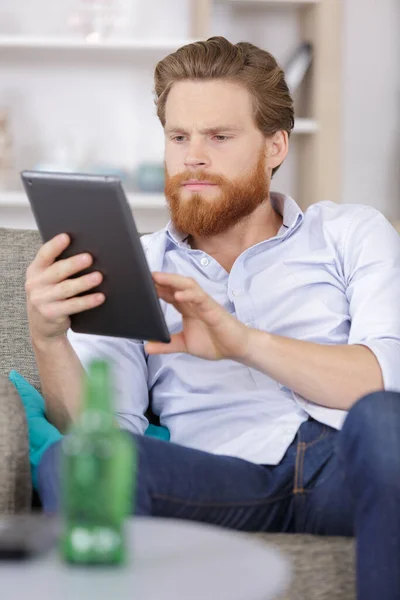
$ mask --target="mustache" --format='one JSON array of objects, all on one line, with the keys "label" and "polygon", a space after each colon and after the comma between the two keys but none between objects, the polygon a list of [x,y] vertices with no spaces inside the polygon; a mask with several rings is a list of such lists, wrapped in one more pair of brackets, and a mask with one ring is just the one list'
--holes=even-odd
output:
[{"label": "mustache", "polygon": [[211,174],[204,171],[199,171],[195,173],[185,172],[179,173],[171,177],[167,176],[169,183],[175,186],[183,185],[186,181],[207,181],[214,184],[218,185],[222,185],[227,183],[226,178],[220,175],[216,174]]}]

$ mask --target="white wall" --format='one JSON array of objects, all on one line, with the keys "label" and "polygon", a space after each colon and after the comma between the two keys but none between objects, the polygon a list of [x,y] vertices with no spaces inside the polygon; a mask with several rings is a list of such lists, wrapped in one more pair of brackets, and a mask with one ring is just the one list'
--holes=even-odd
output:
[{"label": "white wall", "polygon": [[364,203],[374,206],[393,219],[400,220],[400,0],[344,0],[344,62],[343,85],[344,102],[343,159],[343,202]]}]

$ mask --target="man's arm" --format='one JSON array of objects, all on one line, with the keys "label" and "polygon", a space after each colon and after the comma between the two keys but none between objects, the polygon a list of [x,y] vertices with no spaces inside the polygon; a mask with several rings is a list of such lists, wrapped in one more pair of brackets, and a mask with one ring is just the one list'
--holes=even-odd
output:
[{"label": "man's arm", "polygon": [[138,343],[129,339],[95,335],[78,334],[70,329],[68,333],[68,338],[83,368],[87,368],[92,360],[97,359],[107,360],[111,367],[113,397],[116,419],[121,427],[137,434],[143,434],[148,427],[148,419],[144,416],[149,404],[148,377],[148,371],[147,362],[142,343]]},{"label": "man's arm", "polygon": [[153,275],[160,298],[173,304],[183,317],[183,331],[172,336],[171,345],[150,342],[147,347],[148,354],[179,352],[185,352],[211,360],[232,359],[264,372],[272,378],[310,401],[332,408],[347,409],[361,396],[378,389],[400,389],[400,236],[381,214],[369,207],[361,207],[347,231],[347,236],[341,245],[342,259],[351,323],[347,345],[323,345],[284,337],[248,328],[228,313],[202,290],[196,282],[189,278],[165,273],[157,273]]},{"label": "man's arm", "polygon": [[64,433],[72,421],[77,418],[81,406],[82,384],[84,370],[74,350],[66,336],[43,342],[32,342],[46,406],[46,414],[48,419],[60,432]]},{"label": "man's arm", "polygon": [[312,402],[331,408],[347,410],[363,395],[383,388],[382,372],[377,359],[369,348],[359,345],[345,345],[331,346],[296,340],[275,335],[252,329],[250,333],[246,352],[240,362],[265,373],[275,380]]},{"label": "man's arm", "polygon": [[351,320],[348,345],[323,345],[291,339],[254,330],[250,332],[246,355],[241,361],[264,372],[308,400],[328,407],[348,410],[354,402],[367,393],[384,388],[389,389],[400,389],[400,237],[382,214],[370,207],[361,207],[354,216],[343,243],[341,259]]},{"label": "man's arm", "polygon": [[65,431],[70,422],[77,416],[80,401],[83,370],[79,360],[67,338],[67,331],[70,325],[70,315],[98,306],[105,300],[103,294],[88,293],[82,296],[82,292],[90,292],[101,280],[101,274],[96,272],[88,275],[78,276],[83,269],[93,263],[89,255],[82,254],[66,259],[56,260],[70,243],[69,235],[61,234],[41,246],[34,259],[27,269],[25,285],[27,300],[27,312],[30,334],[40,377],[42,389],[46,403],[46,411],[49,418],[60,431]]},{"label": "man's arm", "polygon": [[70,424],[77,419],[82,408],[82,398],[84,370],[92,360],[101,358],[108,361],[112,367],[112,372],[115,408],[117,420],[122,427],[136,433],[143,434],[149,424],[144,414],[148,406],[147,365],[142,344],[137,344],[129,340],[99,336],[78,334],[69,329],[67,336],[39,343],[33,339],[34,350],[46,406],[46,415],[49,421],[57,427],[64,434]]},{"label": "man's arm", "polygon": [[55,237],[41,247],[27,270],[25,286],[27,297],[27,311],[30,333],[35,354],[48,418],[63,433],[71,421],[76,419],[80,412],[84,370],[91,360],[100,358],[113,362],[113,373],[116,416],[122,427],[134,432],[143,433],[148,423],[144,413],[148,405],[147,364],[142,344],[134,344],[131,340],[74,334],[70,329],[70,316],[100,305],[105,299],[103,294],[81,292],[89,292],[101,282],[102,276],[97,272],[79,276],[83,269],[91,265],[93,260],[90,255],[82,254],[60,260],[56,260],[71,242],[69,236],[64,234]]}]

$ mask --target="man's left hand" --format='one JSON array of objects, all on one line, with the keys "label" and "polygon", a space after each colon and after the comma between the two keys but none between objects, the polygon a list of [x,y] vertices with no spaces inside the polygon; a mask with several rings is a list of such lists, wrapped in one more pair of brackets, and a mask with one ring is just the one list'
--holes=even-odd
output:
[{"label": "man's left hand", "polygon": [[250,332],[249,328],[227,312],[214,300],[191,278],[175,274],[158,272],[152,274],[159,297],[172,305],[182,314],[183,328],[180,333],[172,335],[170,343],[150,342],[146,343],[146,350],[148,354],[187,353],[202,358],[210,360],[230,359],[239,361],[246,353]]}]

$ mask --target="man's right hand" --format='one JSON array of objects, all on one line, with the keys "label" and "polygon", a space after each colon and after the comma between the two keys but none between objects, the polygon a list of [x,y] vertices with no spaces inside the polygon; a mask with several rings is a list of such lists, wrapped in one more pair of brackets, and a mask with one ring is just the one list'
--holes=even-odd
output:
[{"label": "man's right hand", "polygon": [[33,261],[27,269],[25,287],[27,299],[27,309],[30,332],[33,342],[44,342],[64,337],[70,325],[70,315],[91,309],[102,304],[105,299],[104,294],[94,293],[76,297],[79,293],[86,292],[100,284],[102,280],[101,272],[95,272],[74,278],[70,278],[92,264],[92,257],[88,254],[80,254],[67,259],[56,260],[60,255],[70,244],[70,240],[67,234],[60,234],[42,246]]}]

